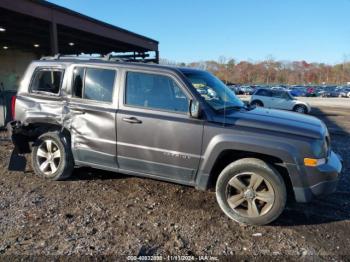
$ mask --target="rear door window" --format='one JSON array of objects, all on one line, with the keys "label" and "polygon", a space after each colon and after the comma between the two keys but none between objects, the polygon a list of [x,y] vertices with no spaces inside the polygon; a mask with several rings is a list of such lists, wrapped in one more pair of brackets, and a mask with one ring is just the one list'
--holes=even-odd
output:
[{"label": "rear door window", "polygon": [[116,75],[116,71],[111,69],[89,68],[80,67],[76,67],[73,72],[72,91],[72,96],[77,98],[81,98],[91,100],[106,102],[112,102],[114,83]]},{"label": "rear door window", "polygon": [[84,98],[86,99],[102,101],[107,102],[111,102],[112,100],[113,89],[115,76],[115,70],[101,69],[87,68],[86,71],[85,77]]},{"label": "rear door window", "polygon": [[60,69],[46,68],[40,68],[42,69],[37,69],[34,73],[33,79],[31,85],[31,91],[34,92],[44,93],[51,94],[58,94],[60,90],[61,85],[64,71]]}]

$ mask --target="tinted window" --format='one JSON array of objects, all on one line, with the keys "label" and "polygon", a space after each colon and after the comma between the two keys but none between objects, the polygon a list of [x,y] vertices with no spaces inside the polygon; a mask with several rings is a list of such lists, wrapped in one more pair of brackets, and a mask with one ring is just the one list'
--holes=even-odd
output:
[{"label": "tinted window", "polygon": [[72,82],[73,88],[72,93],[73,97],[77,97],[82,98],[83,86],[83,82],[85,69],[81,67],[78,67],[74,69],[73,74],[73,84]]},{"label": "tinted window", "polygon": [[93,100],[103,101],[108,102],[112,101],[113,90],[115,75],[115,70],[102,69],[86,68],[85,79],[84,93],[83,98]]},{"label": "tinted window", "polygon": [[151,108],[165,110],[169,111],[184,112],[188,112],[188,101],[185,95],[181,89],[173,79],[169,77],[161,75],[150,74],[135,72],[127,72],[126,87],[125,103],[129,105]]},{"label": "tinted window", "polygon": [[283,92],[279,91],[273,91],[272,94],[272,96],[278,98],[282,98]]},{"label": "tinted window", "polygon": [[284,99],[289,99],[289,96],[287,92],[283,91],[273,91],[272,94],[273,97]]},{"label": "tinted window", "polygon": [[63,75],[63,71],[55,69],[38,69],[40,70],[36,70],[34,74],[34,78],[31,86],[31,90],[56,94],[59,92],[62,79]]},{"label": "tinted window", "polygon": [[258,90],[257,90],[255,95],[262,96],[271,96],[271,91],[264,89],[260,89]]}]

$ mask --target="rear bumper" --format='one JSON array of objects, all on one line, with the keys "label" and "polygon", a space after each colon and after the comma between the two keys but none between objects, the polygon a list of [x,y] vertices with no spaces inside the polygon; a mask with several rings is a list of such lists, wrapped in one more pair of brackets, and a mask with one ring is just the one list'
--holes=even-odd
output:
[{"label": "rear bumper", "polygon": [[313,183],[310,184],[304,187],[293,187],[295,198],[297,202],[307,202],[311,201],[315,197],[322,195],[329,194],[335,191],[337,187],[337,185],[342,168],[342,161],[341,157],[332,151],[325,164],[321,165],[317,167],[307,169],[306,177],[310,177]]}]

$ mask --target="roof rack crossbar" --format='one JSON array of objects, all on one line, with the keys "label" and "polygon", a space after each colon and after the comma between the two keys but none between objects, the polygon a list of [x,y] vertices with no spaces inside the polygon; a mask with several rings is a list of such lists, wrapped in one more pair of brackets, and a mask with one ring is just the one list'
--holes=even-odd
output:
[{"label": "roof rack crossbar", "polygon": [[109,53],[103,56],[95,56],[69,55],[65,55],[57,54],[53,56],[45,56],[40,58],[40,60],[62,60],[66,59],[87,60],[94,60],[120,62],[141,62],[146,63],[150,62],[157,63],[157,59],[155,58],[147,58],[151,55],[143,52],[135,52],[132,54],[128,54],[116,55],[113,53]]},{"label": "roof rack crossbar", "polygon": [[57,53],[59,54],[57,54],[53,56],[45,56],[40,58],[40,60],[58,60],[62,57],[61,54]]}]

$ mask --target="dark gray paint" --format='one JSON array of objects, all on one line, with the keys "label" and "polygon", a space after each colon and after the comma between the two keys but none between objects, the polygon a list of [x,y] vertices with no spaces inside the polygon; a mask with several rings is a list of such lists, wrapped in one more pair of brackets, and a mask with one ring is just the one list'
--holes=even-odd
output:
[{"label": "dark gray paint", "polygon": [[[54,61],[39,61],[31,64],[24,78],[18,93],[18,99],[16,105],[16,120],[27,126],[30,123],[47,122],[55,124],[68,130],[72,137],[72,148],[76,165],[85,165],[128,174],[150,177],[195,186],[201,189],[207,189],[212,169],[219,155],[226,150],[246,151],[276,157],[282,161],[281,165],[287,168],[298,201],[309,201],[307,190],[316,195],[324,190],[310,190],[324,181],[335,181],[341,169],[341,162],[331,151],[326,164],[313,168],[303,166],[304,157],[315,157],[311,145],[317,140],[324,140],[329,136],[326,126],[319,120],[313,117],[281,111],[262,109],[227,111],[225,115],[216,113],[207,105],[182,73],[191,69],[181,69],[154,65],[66,60],[58,62]],[[198,100],[203,111],[201,119],[193,119],[189,115],[134,107],[124,105],[124,88],[125,73],[129,70],[164,74],[174,79],[190,99]],[[114,69],[118,71],[112,103],[104,103],[71,98],[71,89],[72,69],[78,65]],[[27,94],[28,87],[32,73],[37,66],[52,66],[65,69],[62,90],[58,96],[48,96],[37,94]],[[124,120],[129,118],[137,119],[136,124]]]}]

